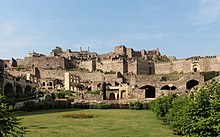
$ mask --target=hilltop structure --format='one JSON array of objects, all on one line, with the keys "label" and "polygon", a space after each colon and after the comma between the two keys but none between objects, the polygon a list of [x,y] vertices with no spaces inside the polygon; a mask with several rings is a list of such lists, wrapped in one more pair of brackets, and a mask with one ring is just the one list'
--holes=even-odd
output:
[{"label": "hilltop structure", "polygon": [[[131,48],[128,48],[123,45],[115,47],[114,51],[109,53],[99,55],[95,52],[91,52],[89,48],[86,51],[81,49],[79,52],[68,49],[59,53],[51,52],[49,56],[33,52],[23,59],[15,59],[0,61],[0,81],[4,71],[3,67],[6,72],[14,77],[24,78],[37,86],[41,90],[55,92],[53,91],[68,90],[76,92],[85,93],[85,99],[92,100],[103,100],[103,85],[106,85],[107,89],[105,98],[109,100],[130,100],[134,99],[145,100],[150,100],[160,96],[166,95],[170,92],[181,94],[189,93],[194,86],[199,86],[204,82],[204,78],[200,74],[200,72],[216,71],[220,71],[220,56],[191,57],[191,58],[177,60],[175,57],[168,57],[160,53],[159,49],[153,50],[148,50],[135,51]],[[101,95],[94,96],[86,95],[87,91],[93,91],[95,90],[99,90]],[[7,84],[2,84],[3,94],[8,93],[5,86]]]}]

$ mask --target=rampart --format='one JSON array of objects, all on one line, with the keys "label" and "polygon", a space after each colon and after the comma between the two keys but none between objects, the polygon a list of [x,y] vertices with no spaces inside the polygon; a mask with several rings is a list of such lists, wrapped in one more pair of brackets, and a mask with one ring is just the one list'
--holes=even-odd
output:
[{"label": "rampart", "polygon": [[162,74],[177,73],[181,73],[198,72],[215,71],[220,71],[220,56],[208,56],[204,57],[190,57],[192,58],[178,60],[166,63],[156,63],[155,66],[155,73],[158,74]]},{"label": "rampart", "polygon": [[42,56],[40,57],[25,57],[25,59],[19,60],[17,60],[18,66],[18,67],[31,68],[35,67],[43,69],[61,69],[70,68],[72,67],[72,63],[68,60],[65,58],[57,56],[53,57]]}]

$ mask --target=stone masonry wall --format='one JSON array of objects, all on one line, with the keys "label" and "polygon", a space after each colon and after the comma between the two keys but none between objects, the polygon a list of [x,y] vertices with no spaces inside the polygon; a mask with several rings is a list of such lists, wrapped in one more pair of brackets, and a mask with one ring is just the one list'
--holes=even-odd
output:
[{"label": "stone masonry wall", "polygon": [[96,65],[96,69],[98,70],[102,70],[104,72],[109,72],[113,71],[116,72],[121,72],[123,75],[125,71],[125,63],[123,59],[118,59],[120,60],[113,60],[115,61],[109,60],[102,60],[101,62],[97,62]]},{"label": "stone masonry wall", "polygon": [[18,62],[18,66],[22,66],[26,68],[30,68],[34,67],[46,69],[57,68],[64,68],[62,69],[66,68],[66,59],[61,57],[55,56],[57,57],[48,57],[42,56],[44,57],[25,57],[25,59],[21,60],[17,60]]},{"label": "stone masonry wall", "polygon": [[152,74],[156,73],[155,72],[154,63],[146,61],[143,61],[137,60],[137,74],[149,74],[147,75]]},{"label": "stone masonry wall", "polygon": [[187,73],[192,72],[192,68],[191,67],[192,61],[190,60],[179,60],[175,61],[166,63],[155,63],[155,74],[163,74],[178,73]]},{"label": "stone masonry wall", "polygon": [[201,58],[197,60],[193,60],[193,59],[186,60],[184,59],[171,62],[167,63],[156,63],[155,66],[155,73],[157,74],[161,74],[178,73],[186,73],[193,72],[193,64],[197,64],[198,66],[198,72],[213,71],[220,71],[220,56],[215,56],[217,57],[207,57]]},{"label": "stone masonry wall", "polygon": [[96,61],[94,60],[91,60],[87,61],[81,61],[79,64],[79,68],[83,68],[87,69],[91,72],[96,70]]}]

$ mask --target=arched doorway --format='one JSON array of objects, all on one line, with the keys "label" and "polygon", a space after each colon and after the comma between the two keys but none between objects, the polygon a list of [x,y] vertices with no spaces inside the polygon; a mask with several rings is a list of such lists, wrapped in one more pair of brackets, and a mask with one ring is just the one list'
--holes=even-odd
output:
[{"label": "arched doorway", "polygon": [[52,86],[52,84],[54,83],[50,82],[46,85],[48,86]]},{"label": "arched doorway", "polygon": [[19,95],[23,95],[23,91],[21,86],[20,85],[16,85],[16,93]]},{"label": "arched doorway", "polygon": [[98,83],[97,85],[97,89],[99,89],[100,91],[101,87],[101,83]]},{"label": "arched doorway", "polygon": [[175,86],[171,86],[171,87],[168,85],[164,85],[166,86],[161,87],[161,90],[176,90],[178,88]]},{"label": "arched doorway", "polygon": [[26,86],[25,90],[24,94],[25,92],[25,95],[30,95],[32,93],[32,89],[31,86]]},{"label": "arched doorway", "polygon": [[115,94],[114,93],[110,93],[109,99],[111,100],[115,100]]},{"label": "arched doorway", "polygon": [[145,89],[145,98],[155,98],[155,96],[156,92],[155,94],[156,90],[154,86],[146,85],[147,86],[142,86],[141,89]]},{"label": "arched doorway", "polygon": [[188,90],[192,90],[191,89],[199,84],[199,81],[195,80],[191,80],[186,83],[186,87]]},{"label": "arched doorway", "polygon": [[7,83],[4,87],[4,95],[7,96],[11,96],[9,95],[14,93],[14,88],[12,84],[11,83]]},{"label": "arched doorway", "polygon": [[121,92],[121,99],[126,99],[126,92],[127,91],[123,90]]}]

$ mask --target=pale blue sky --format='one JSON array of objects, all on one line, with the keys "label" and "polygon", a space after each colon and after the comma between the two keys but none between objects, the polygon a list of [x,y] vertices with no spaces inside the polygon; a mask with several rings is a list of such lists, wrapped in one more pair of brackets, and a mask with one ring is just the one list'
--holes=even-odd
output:
[{"label": "pale blue sky", "polygon": [[134,48],[136,50],[146,49],[147,50],[159,48],[162,54],[173,56],[180,58],[199,55],[220,55],[220,0],[0,0],[0,58],[23,58],[30,51],[34,51],[47,54],[57,45],[65,49],[79,50],[79,46],[87,49],[88,46],[93,51],[100,53],[104,53],[112,51],[116,45],[123,45]]}]

